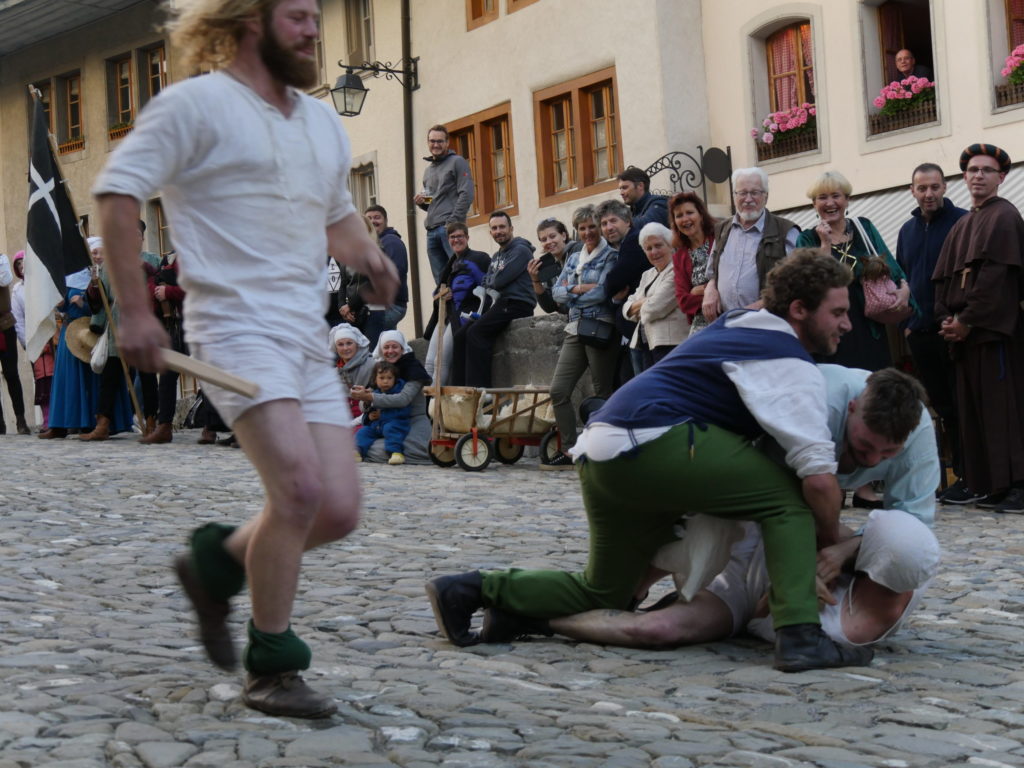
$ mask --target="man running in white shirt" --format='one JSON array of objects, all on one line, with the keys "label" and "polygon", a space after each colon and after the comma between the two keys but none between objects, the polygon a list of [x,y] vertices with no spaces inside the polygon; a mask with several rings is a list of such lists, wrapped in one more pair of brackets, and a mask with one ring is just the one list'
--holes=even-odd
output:
[{"label": "man running in white shirt", "polygon": [[172,42],[183,51],[182,67],[221,66],[219,71],[172,85],[150,102],[93,187],[121,313],[119,344],[130,362],[144,370],[162,370],[160,351],[170,340],[152,312],[138,265],[137,226],[141,204],[160,192],[180,259],[180,284],[185,290],[185,329],[193,355],[261,385],[254,400],[208,385],[203,389],[233,431],[259,474],[267,496],[263,512],[239,527],[210,522],[192,533],[190,554],[176,561],[177,574],[198,615],[202,642],[213,663],[230,670],[238,661],[226,621],[231,599],[249,582],[253,611],[242,661],[248,673],[242,697],[248,706],[276,715],[320,718],[336,711],[334,700],[311,689],[299,674],[310,666],[311,650],[292,630],[290,622],[303,551],[345,537],[357,524],[360,495],[343,388],[329,358],[324,316],[327,272],[324,253],[368,276],[374,289],[367,300],[390,305],[398,285],[394,267],[370,238],[346,186],[351,161],[349,141],[332,109],[300,92],[316,81],[317,0],[194,0],[177,6],[171,26]]}]

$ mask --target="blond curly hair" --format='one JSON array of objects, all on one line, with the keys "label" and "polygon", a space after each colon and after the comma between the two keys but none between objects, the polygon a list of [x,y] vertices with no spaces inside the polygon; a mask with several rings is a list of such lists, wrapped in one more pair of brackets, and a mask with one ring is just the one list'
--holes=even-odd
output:
[{"label": "blond curly hair", "polygon": [[168,20],[164,26],[179,53],[186,68],[193,70],[221,67],[231,62],[237,52],[237,45],[244,33],[244,22],[254,15],[264,19],[280,0],[165,0],[165,8],[168,14]]}]

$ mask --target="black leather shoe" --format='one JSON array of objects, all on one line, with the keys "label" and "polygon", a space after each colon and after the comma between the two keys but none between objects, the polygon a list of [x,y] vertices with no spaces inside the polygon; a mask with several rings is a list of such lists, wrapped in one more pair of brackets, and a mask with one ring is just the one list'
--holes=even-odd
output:
[{"label": "black leather shoe", "polygon": [[425,586],[439,629],[448,640],[457,646],[464,647],[480,643],[480,634],[471,630],[471,619],[476,610],[482,607],[482,576],[478,570],[460,574],[440,577],[428,582]]},{"label": "black leather shoe", "polygon": [[188,554],[182,554],[175,559],[174,565],[177,576],[195,611],[198,620],[200,640],[211,662],[222,669],[230,671],[236,668],[238,663],[237,652],[227,622],[231,610],[228,600],[214,600],[203,586]]},{"label": "black leather shoe", "polygon": [[488,608],[485,612],[480,638],[480,642],[489,643],[501,643],[508,642],[533,635],[541,635],[549,637],[553,635],[547,620],[530,618],[501,610],[497,608]]},{"label": "black leather shoe", "polygon": [[262,676],[248,675],[243,689],[242,700],[249,707],[272,715],[302,718],[321,718],[330,716],[337,711],[337,705],[333,698],[318,693],[308,686],[297,670],[282,673]]},{"label": "black leather shoe", "polygon": [[839,645],[826,635],[819,624],[808,624],[788,625],[776,630],[776,642],[774,668],[784,672],[796,672],[817,669],[852,666],[868,666],[873,657],[873,651],[868,648]]}]

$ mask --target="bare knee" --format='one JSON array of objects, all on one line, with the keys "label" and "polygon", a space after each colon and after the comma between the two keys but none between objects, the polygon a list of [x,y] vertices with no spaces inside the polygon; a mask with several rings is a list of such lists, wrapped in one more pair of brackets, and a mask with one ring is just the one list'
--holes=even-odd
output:
[{"label": "bare knee", "polygon": [[324,485],[319,477],[315,467],[293,465],[281,469],[275,482],[268,492],[271,514],[302,527],[310,526],[324,504]]},{"label": "bare knee", "polygon": [[359,520],[359,511],[361,500],[360,488],[356,487],[327,492],[317,518],[317,526],[319,543],[338,540],[346,537],[357,527]]}]

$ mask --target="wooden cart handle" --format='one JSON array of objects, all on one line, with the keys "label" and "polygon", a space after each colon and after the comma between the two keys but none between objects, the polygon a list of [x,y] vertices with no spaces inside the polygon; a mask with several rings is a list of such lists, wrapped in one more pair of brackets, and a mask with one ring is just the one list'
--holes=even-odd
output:
[{"label": "wooden cart handle", "polygon": [[170,349],[164,348],[162,352],[163,359],[167,367],[180,373],[186,373],[222,388],[250,398],[255,398],[260,389],[258,384],[229,373],[222,369]]}]

